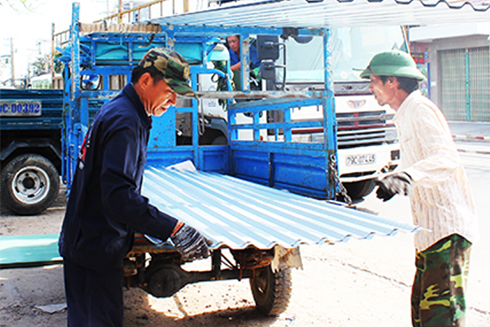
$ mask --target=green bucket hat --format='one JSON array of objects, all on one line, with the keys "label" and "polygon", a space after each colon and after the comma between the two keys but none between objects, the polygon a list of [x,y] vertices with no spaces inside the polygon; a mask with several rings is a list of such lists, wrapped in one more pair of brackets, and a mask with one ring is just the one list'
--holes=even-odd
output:
[{"label": "green bucket hat", "polygon": [[414,60],[408,53],[397,50],[391,50],[389,51],[381,52],[375,55],[371,60],[367,68],[362,71],[360,75],[361,78],[368,78],[372,75],[381,76],[386,76],[403,77],[414,78],[420,81],[427,79],[418,69]]},{"label": "green bucket hat", "polygon": [[163,79],[172,89],[172,90],[181,95],[188,97],[197,97],[196,94],[188,84],[189,74],[190,76],[190,70],[188,62],[178,53],[169,49],[161,47],[156,47],[149,50],[143,57],[138,66],[145,68],[153,66],[162,73]]}]

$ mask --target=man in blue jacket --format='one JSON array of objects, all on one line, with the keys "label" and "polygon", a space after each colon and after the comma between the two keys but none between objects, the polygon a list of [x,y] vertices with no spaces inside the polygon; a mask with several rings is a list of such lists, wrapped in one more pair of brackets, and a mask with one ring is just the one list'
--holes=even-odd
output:
[{"label": "man in blue jacket", "polygon": [[176,93],[186,96],[196,96],[187,83],[189,76],[189,65],[179,54],[164,48],[153,48],[147,52],[132,74],[131,81],[119,95],[103,106],[97,114],[82,146],[61,232],[59,243],[60,254],[64,257],[64,274],[69,326],[123,326],[123,299],[122,286],[124,257],[132,247],[135,230],[163,240],[171,238],[185,261],[209,257],[209,251],[206,239],[195,229],[160,211],[140,194],[147,153],[147,145],[152,122],[151,116],[160,116],[176,102]]},{"label": "man in blue jacket", "polygon": [[[241,47],[240,36],[238,35],[230,35],[232,36],[227,36],[226,40],[227,40],[229,46],[230,62],[231,70],[234,71],[241,69],[241,50],[240,52]],[[258,52],[254,45],[250,44],[249,48],[250,62],[250,67],[253,71],[260,66],[260,61],[258,57]]]}]

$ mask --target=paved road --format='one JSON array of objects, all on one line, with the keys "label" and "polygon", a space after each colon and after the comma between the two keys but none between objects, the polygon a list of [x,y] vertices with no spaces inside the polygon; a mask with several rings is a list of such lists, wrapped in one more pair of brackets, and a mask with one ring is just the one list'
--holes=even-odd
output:
[{"label": "paved road", "polygon": [[[490,203],[489,198],[490,164],[490,155],[467,153],[460,153],[469,178],[479,218],[479,228],[481,235],[480,240],[473,245],[471,257],[469,283],[468,304],[470,308],[468,316],[467,326],[483,327],[490,326],[490,303],[488,295],[490,291],[490,280],[487,275],[490,270],[490,226]],[[377,211],[383,216],[410,222],[409,205],[406,198],[397,197],[385,204],[379,203],[372,193],[361,205]],[[406,269],[413,270],[406,267],[405,263],[399,260],[406,260],[405,247],[410,241],[400,237],[400,243],[394,245],[395,251],[391,249],[383,249],[385,255],[393,254],[393,264],[399,267],[388,268],[384,267],[385,274],[395,280],[404,284],[410,284],[411,280],[405,274]],[[466,142],[458,142],[458,146],[465,150],[474,145]],[[367,264],[370,271],[377,272],[371,269],[375,264]],[[490,151],[490,142],[483,146]],[[400,250],[400,256],[395,255]]]},{"label": "paved road", "polygon": [[[304,270],[293,270],[293,293],[288,310],[277,318],[259,317],[251,307],[253,302],[247,281],[202,283],[187,287],[170,299],[156,299],[141,291],[133,289],[126,291],[127,326],[160,325],[180,327],[208,326],[279,327],[305,326],[366,327],[410,327],[410,290],[414,273],[413,234],[401,234],[394,237],[376,237],[367,241],[354,240],[332,246],[311,246],[301,247]],[[0,272],[0,326],[64,326],[66,313],[45,314],[38,311],[33,306],[64,302],[61,267],[51,269],[4,270]],[[479,216],[482,239],[473,245],[470,272],[468,300],[469,307],[467,325],[473,327],[490,327],[490,280],[487,275],[490,270],[490,205],[488,188],[490,177],[490,156],[470,153],[460,153],[467,170]],[[0,232],[37,233],[58,231],[62,210],[55,210],[36,217],[0,217]],[[382,216],[407,222],[411,221],[408,198],[398,196],[383,204],[372,193],[359,205],[378,212]],[[458,142],[458,146],[466,148],[472,144]]]}]

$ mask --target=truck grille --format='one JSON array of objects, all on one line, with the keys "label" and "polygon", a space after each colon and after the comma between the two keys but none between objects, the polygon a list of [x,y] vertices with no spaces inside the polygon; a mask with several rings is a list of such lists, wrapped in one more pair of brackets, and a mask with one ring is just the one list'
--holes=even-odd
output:
[{"label": "truck grille", "polygon": [[392,121],[394,114],[388,114],[384,111],[366,111],[368,112],[337,113],[337,120],[338,126],[337,131],[338,149],[356,147],[361,145],[365,146],[372,145],[379,145],[385,143],[392,143],[396,141],[396,128]]}]

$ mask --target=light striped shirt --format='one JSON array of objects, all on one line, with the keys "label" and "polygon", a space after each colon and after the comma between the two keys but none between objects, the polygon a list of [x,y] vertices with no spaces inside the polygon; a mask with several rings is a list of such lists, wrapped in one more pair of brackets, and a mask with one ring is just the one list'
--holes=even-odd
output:
[{"label": "light striped shirt", "polygon": [[395,118],[399,138],[401,153],[401,161],[397,171],[406,171],[413,179],[410,200],[414,224],[421,226],[432,231],[424,230],[415,234],[415,246],[417,251],[423,251],[439,240],[451,234],[459,234],[472,243],[478,238],[476,210],[472,198],[468,179],[456,148],[448,125],[444,116],[437,106],[418,91],[413,91],[404,101],[398,109]]}]

